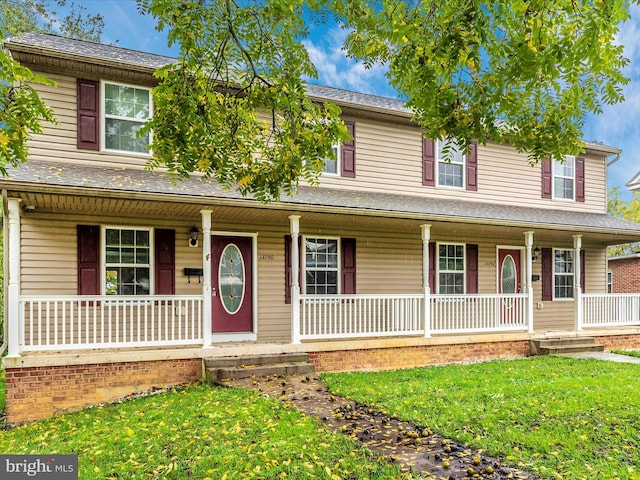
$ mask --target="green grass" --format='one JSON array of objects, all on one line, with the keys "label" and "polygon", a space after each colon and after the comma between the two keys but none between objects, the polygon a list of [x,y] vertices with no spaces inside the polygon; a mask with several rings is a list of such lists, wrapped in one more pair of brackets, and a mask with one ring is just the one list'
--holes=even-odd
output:
[{"label": "green grass", "polygon": [[317,420],[307,417],[273,399],[262,397],[253,392],[205,386],[194,386],[121,403],[88,409],[6,431],[0,432],[0,452],[16,454],[79,454],[79,478],[84,479],[226,479],[379,479],[413,478],[401,473],[397,466],[377,457],[342,435],[328,431]]},{"label": "green grass", "polygon": [[500,456],[510,463],[547,478],[578,479],[640,479],[640,366],[593,360],[576,360],[552,357],[537,357],[528,359],[383,372],[322,375],[332,391],[430,428],[446,436],[485,450],[489,454]]},{"label": "green grass", "polygon": [[640,358],[640,351],[636,350],[626,350],[615,349],[611,350],[611,353],[620,354]]}]

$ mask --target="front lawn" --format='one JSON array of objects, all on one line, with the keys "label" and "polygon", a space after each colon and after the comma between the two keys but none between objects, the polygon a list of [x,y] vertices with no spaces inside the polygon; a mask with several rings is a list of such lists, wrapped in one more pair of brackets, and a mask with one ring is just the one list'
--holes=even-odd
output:
[{"label": "front lawn", "polygon": [[88,409],[0,433],[0,452],[16,454],[79,454],[79,479],[146,479],[150,478],[216,480],[247,479],[383,479],[414,478],[400,472],[397,466],[376,457],[343,435],[330,432],[320,425],[320,421],[307,417],[275,400],[251,392],[205,386],[195,386],[106,406]]},{"label": "front lawn", "polygon": [[554,357],[536,357],[527,359],[371,373],[327,374],[322,377],[332,391],[426,427],[453,439],[485,449],[488,454],[502,457],[512,464],[551,479],[640,479],[640,365],[615,363],[595,360],[577,360]]}]

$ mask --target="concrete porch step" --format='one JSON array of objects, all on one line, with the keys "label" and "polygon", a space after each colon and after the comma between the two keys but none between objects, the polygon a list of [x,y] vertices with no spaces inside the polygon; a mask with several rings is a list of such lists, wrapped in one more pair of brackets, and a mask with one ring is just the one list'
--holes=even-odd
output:
[{"label": "concrete porch step", "polygon": [[535,340],[531,340],[531,355],[547,355],[584,352],[599,352],[604,351],[604,345],[595,343],[595,338],[591,337],[573,337],[565,338],[551,338]]},{"label": "concrete porch step", "polygon": [[315,372],[314,364],[309,363],[307,354],[276,354],[274,355],[253,355],[230,357],[209,358],[204,360],[207,381],[218,384],[222,383],[226,380],[277,375],[311,374]]}]

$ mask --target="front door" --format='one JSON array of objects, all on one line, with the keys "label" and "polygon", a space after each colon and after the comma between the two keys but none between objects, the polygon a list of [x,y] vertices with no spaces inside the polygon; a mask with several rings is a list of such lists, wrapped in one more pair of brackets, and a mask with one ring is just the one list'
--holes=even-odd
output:
[{"label": "front door", "polygon": [[212,327],[213,333],[226,333],[253,332],[252,257],[252,237],[221,236],[212,236]]},{"label": "front door", "polygon": [[[519,293],[522,291],[521,276],[521,251],[517,249],[499,249],[498,254],[498,293],[511,294]],[[501,322],[507,322],[517,321],[518,309],[515,308],[514,299],[508,298],[502,300],[501,313]]]}]

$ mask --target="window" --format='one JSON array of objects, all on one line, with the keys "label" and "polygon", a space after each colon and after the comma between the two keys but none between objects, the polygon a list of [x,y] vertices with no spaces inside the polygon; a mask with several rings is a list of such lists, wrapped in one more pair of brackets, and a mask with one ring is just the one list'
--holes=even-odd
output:
[{"label": "window", "polygon": [[465,246],[462,244],[438,244],[438,292],[441,294],[465,294]]},{"label": "window", "polygon": [[465,155],[462,151],[458,149],[454,141],[446,139],[437,142],[437,150],[438,186],[444,186],[462,188],[464,187],[464,175]]},{"label": "window", "polygon": [[105,295],[146,295],[150,293],[151,254],[150,229],[135,229],[113,228],[107,227],[105,231],[104,263],[105,267]]},{"label": "window", "polygon": [[340,152],[341,150],[340,145],[337,144],[333,146],[334,154],[335,158],[324,158],[324,167],[323,172],[327,174],[338,175],[340,171]]},{"label": "window", "polygon": [[330,238],[316,238],[306,237],[304,240],[304,248],[305,290],[306,294],[339,294],[339,285],[338,281],[339,275],[339,240]]},{"label": "window", "polygon": [[575,175],[576,171],[575,166],[575,157],[571,156],[567,156],[562,163],[559,161],[554,159],[553,164],[553,198],[558,199],[563,199],[574,200],[575,194]]},{"label": "window", "polygon": [[613,293],[613,292],[612,271],[608,271],[607,274],[607,292],[609,293]]},{"label": "window", "polygon": [[554,284],[554,299],[573,298],[574,278],[574,256],[575,254],[573,250],[554,250],[554,262],[553,266]]},{"label": "window", "polygon": [[110,83],[102,83],[104,114],[103,143],[104,149],[147,154],[149,153],[148,145],[150,141],[149,135],[138,138],[137,133],[144,124],[150,117],[152,107],[150,89]]}]

